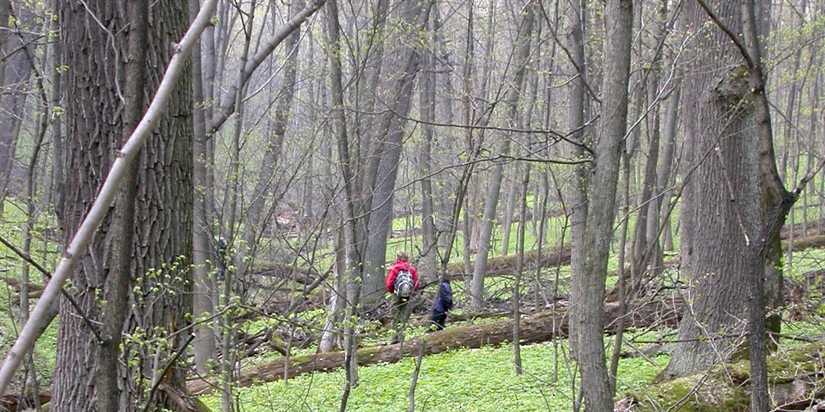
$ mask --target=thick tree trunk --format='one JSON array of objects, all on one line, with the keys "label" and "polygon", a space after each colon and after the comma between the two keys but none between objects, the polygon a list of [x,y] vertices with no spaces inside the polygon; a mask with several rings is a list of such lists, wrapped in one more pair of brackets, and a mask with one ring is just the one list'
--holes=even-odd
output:
[{"label": "thick tree trunk", "polygon": [[[158,125],[139,158],[134,195],[128,196],[135,206],[135,219],[116,227],[108,217],[81,259],[81,267],[72,275],[73,295],[93,326],[107,321],[107,334],[119,334],[124,323],[117,313],[118,305],[132,305],[136,317],[125,322],[130,331],[139,328],[147,332],[146,340],[169,338],[167,350],[158,350],[160,361],[171,362],[171,353],[180,349],[186,339],[185,329],[191,312],[189,262],[191,254],[192,152],[192,131],[188,73],[184,73],[166,106],[169,114]],[[130,89],[122,85],[127,49],[125,41],[134,30],[125,30],[126,16],[121,14],[131,2],[124,2],[121,7],[107,7],[99,2],[87,2],[84,6],[68,0],[61,5],[62,42],[66,55],[66,86],[72,92],[66,105],[68,179],[61,223],[68,240],[72,238],[116,157],[121,137],[135,120],[133,115],[121,110],[121,90],[126,91],[124,98],[143,100],[156,91],[175,42],[179,42],[188,23],[185,5],[163,0],[148,10],[154,15],[143,23],[150,28],[145,50],[156,64],[139,66],[138,71],[147,84],[146,88]],[[120,410],[133,410],[139,403],[168,404],[163,397],[137,400],[133,391],[116,400],[99,398],[101,387],[95,384],[95,358],[109,361],[117,347],[88,322],[71,314],[77,312],[61,299],[61,316],[54,387],[54,403],[67,411],[98,411],[95,402],[118,402]],[[136,357],[147,360],[126,375],[116,368],[117,381],[111,382],[119,391],[126,388],[118,383],[128,378],[147,390],[157,378],[152,363],[157,348],[127,346],[121,365]],[[124,242],[131,242],[135,252],[111,267],[106,256]],[[182,387],[184,370],[173,365],[163,379],[167,385]],[[134,278],[145,295],[136,295],[134,300],[117,298],[125,285],[127,291],[134,291]],[[89,7],[108,30],[88,18]],[[128,214],[116,213],[114,219],[128,219]],[[113,345],[114,352],[100,352],[107,345]],[[126,236],[117,242],[106,234]],[[104,305],[97,298],[115,299]],[[142,103],[132,108],[142,112],[144,107]],[[127,281],[115,287],[114,280]],[[127,208],[116,202],[115,209]]]},{"label": "thick tree trunk", "polygon": [[[361,290],[361,296],[365,304],[375,303],[383,297],[387,242],[392,224],[395,186],[401,157],[405,120],[412,107],[413,84],[416,78],[421,57],[420,47],[404,47],[389,57],[392,63],[387,71],[395,77],[390,83],[388,106],[385,113],[378,119],[379,124],[373,136],[379,143],[373,160],[367,163],[362,189],[372,192],[368,204],[370,212],[368,227],[369,240],[364,255],[364,283]],[[419,2],[403,2],[404,13],[397,17],[413,24],[403,32],[410,37],[424,28],[429,17],[434,1],[428,0]],[[407,251],[408,255],[412,258],[412,251]]]},{"label": "thick tree trunk", "polygon": [[[735,344],[745,332],[747,313],[741,299],[749,294],[749,269],[753,263],[749,248],[759,235],[761,194],[758,172],[754,167],[757,162],[757,138],[753,129],[754,121],[753,102],[743,103],[750,100],[746,68],[739,50],[735,49],[728,36],[716,27],[705,25],[705,33],[696,37],[691,49],[697,52],[686,71],[685,88],[690,91],[685,97],[687,138],[684,160],[686,183],[681,214],[682,271],[690,287],[686,312],[679,329],[679,340],[665,374],[671,377],[688,375],[705,370],[715,363],[727,360],[736,348]],[[736,32],[741,29],[741,11],[738,3],[716,3],[714,11],[724,24]],[[687,3],[682,13],[687,28],[701,28],[708,20],[707,13],[696,3]]]},{"label": "thick tree trunk", "polygon": [[[120,387],[126,387],[126,382],[119,364],[119,355],[121,348],[124,323],[129,309],[130,270],[132,265],[134,242],[136,183],[137,179],[138,163],[134,162],[125,175],[116,201],[108,239],[107,266],[113,270],[107,275],[103,291],[105,301],[108,302],[101,314],[102,333],[103,341],[98,352],[96,382],[98,391],[97,410],[101,411],[114,410],[128,410],[128,403],[121,405]],[[129,1],[126,17],[126,23],[130,28],[125,51],[121,51],[126,55],[125,73],[123,85],[124,110],[122,116],[122,138],[114,142],[117,147],[122,146],[134,130],[141,118],[146,106],[145,85],[147,53],[145,46],[148,39],[148,1],[144,0]]]},{"label": "thick tree trunk", "polygon": [[[98,25],[86,18],[87,13],[84,6],[70,1],[63,1],[60,7],[61,40],[68,69],[64,74],[66,90],[71,90],[65,105],[67,134],[66,147],[67,170],[66,197],[59,210],[64,210],[61,221],[66,243],[71,239],[85,214],[87,204],[93,199],[109,167],[109,162],[114,150],[112,136],[121,137],[123,125],[120,118],[110,118],[105,122],[101,116],[83,116],[85,112],[99,113],[98,105],[111,111],[120,104],[114,79],[106,73],[122,72],[121,62],[113,53],[113,47],[88,47],[87,53],[82,53],[79,46],[96,40],[98,45],[112,43]],[[100,349],[98,339],[87,323],[76,316],[68,316],[75,311],[67,300],[60,299],[60,316],[53,388],[53,402],[67,411],[93,411],[97,400],[96,385],[89,384],[94,381],[94,365]],[[85,315],[91,319],[99,319],[99,306],[94,296],[104,287],[105,274],[97,271],[94,262],[104,262],[105,236],[96,236],[88,248],[89,253],[80,257],[80,267],[72,276],[73,289],[69,290]],[[123,50],[125,16],[113,15],[114,9],[108,15],[98,14],[98,20],[119,34],[117,48]],[[91,84],[85,80],[86,75],[101,79],[101,85]],[[98,11],[101,4],[88,4],[92,11]],[[101,226],[108,227],[110,220],[106,218]]]}]

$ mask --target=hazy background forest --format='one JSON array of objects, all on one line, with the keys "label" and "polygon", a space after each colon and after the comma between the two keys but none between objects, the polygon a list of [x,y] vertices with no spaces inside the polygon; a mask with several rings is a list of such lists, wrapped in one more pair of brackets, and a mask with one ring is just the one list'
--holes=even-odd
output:
[{"label": "hazy background forest", "polygon": [[[818,410],[824,398],[821,318],[825,268],[825,146],[822,104],[825,4],[823,0],[604,0],[187,0],[0,0],[0,337],[0,410],[105,411],[426,410],[727,410],[731,411]],[[384,280],[397,251],[406,251],[422,280],[402,342],[390,344],[390,312]],[[431,332],[427,323],[441,280],[451,279],[456,303],[444,331]]]}]

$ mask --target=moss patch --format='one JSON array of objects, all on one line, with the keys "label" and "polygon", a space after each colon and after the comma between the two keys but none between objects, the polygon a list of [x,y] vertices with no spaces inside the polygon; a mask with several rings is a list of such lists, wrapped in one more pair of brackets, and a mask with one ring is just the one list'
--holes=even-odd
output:
[{"label": "moss patch", "polygon": [[[708,373],[679,378],[626,393],[619,402],[625,409],[639,412],[658,411],[676,406],[679,411],[696,412],[725,411],[749,411],[749,394],[747,382],[750,377],[750,365],[746,359],[737,362],[716,366]],[[814,343],[777,352],[767,358],[768,377],[772,386],[790,383],[796,380],[798,376],[820,371],[822,363],[820,353],[821,347]]]},{"label": "moss patch", "polygon": [[749,408],[749,396],[742,387],[731,385],[729,381],[720,379],[713,373],[707,376],[697,375],[680,378],[658,385],[649,387],[636,391],[630,392],[624,397],[632,401],[633,410],[641,412],[658,411],[676,406],[679,411],[688,412],[709,412],[724,411],[735,412],[739,411],[746,412]]}]

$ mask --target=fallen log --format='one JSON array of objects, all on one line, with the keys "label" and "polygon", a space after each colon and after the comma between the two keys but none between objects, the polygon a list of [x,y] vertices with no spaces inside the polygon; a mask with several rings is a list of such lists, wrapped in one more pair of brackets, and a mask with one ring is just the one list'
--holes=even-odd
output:
[{"label": "fallen log", "polygon": [[[35,404],[33,394],[26,394],[23,400],[19,395],[8,393],[0,397],[0,411],[5,411],[14,412],[26,410]],[[39,402],[42,405],[47,404],[51,399],[51,393],[47,391],[44,391],[38,394]]]},{"label": "fallen log", "polygon": [[[681,408],[698,411],[748,411],[750,402],[750,360],[742,359],[737,361],[716,365],[708,370],[693,375],[681,377],[629,390],[621,396],[614,406],[615,411],[651,412],[665,410],[677,410]],[[825,392],[822,388],[821,382],[825,374],[822,369],[823,359],[821,342],[813,342],[806,345],[769,354],[767,359],[768,375],[771,386],[771,407],[773,411],[818,410],[818,405],[824,404]],[[667,378],[660,374],[660,378]]]},{"label": "fallen log", "polygon": [[[491,276],[510,275],[516,272],[518,255],[511,255],[491,257],[487,262],[485,270],[485,276]],[[540,267],[545,268],[569,265],[571,257],[571,250],[568,246],[563,248],[554,248],[543,252],[539,263]],[[473,275],[469,273],[464,273],[464,267],[462,262],[457,262],[448,265],[447,270],[451,275],[451,279],[455,280],[464,278]],[[537,250],[531,250],[524,253],[524,262],[530,270],[535,268]]]},{"label": "fallen log", "polygon": [[[513,319],[499,322],[465,326],[455,326],[396,344],[358,348],[357,355],[358,364],[362,366],[380,363],[396,363],[405,356],[415,356],[418,346],[424,341],[424,354],[431,355],[458,348],[477,348],[489,345],[496,345],[512,341]],[[681,298],[675,295],[665,299],[632,303],[627,320],[629,327],[639,328],[654,325],[675,327],[678,323],[682,310],[683,302]],[[520,326],[522,345],[549,341],[557,337],[566,337],[568,333],[568,321],[566,307],[558,306],[555,311],[544,311],[522,318]],[[344,352],[332,352],[290,357],[286,377],[290,378],[312,372],[329,371],[344,365]],[[246,386],[283,379],[285,358],[280,358],[268,363],[256,366],[242,372],[236,384]],[[615,331],[618,311],[618,303],[610,302],[605,304],[605,331],[610,334]],[[213,387],[206,381],[199,379],[188,382],[188,387],[191,393],[197,395],[209,392]]]},{"label": "fallen log", "polygon": [[[820,248],[825,247],[825,235],[816,235],[803,238],[795,239],[793,243],[793,251],[800,251],[812,248]],[[787,249],[787,241],[783,241],[783,249]]]},{"label": "fallen log", "polygon": [[[31,282],[27,283],[28,289],[28,298],[39,298],[44,290],[45,286],[37,283]],[[1,279],[8,284],[10,288],[19,293],[22,289],[23,284],[21,280],[14,278],[6,277],[2,277]]]}]

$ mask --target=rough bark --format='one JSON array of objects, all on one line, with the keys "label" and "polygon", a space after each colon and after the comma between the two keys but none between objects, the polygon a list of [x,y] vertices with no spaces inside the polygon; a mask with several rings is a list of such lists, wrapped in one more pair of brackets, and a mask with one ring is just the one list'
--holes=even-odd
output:
[{"label": "rough bark", "polygon": [[[86,54],[77,46],[94,41],[101,45],[110,43],[105,32],[95,23],[86,18],[86,11],[83,5],[63,0],[60,9],[61,40],[68,69],[64,74],[66,90],[71,90],[66,103],[66,125],[67,131],[66,152],[67,166],[66,198],[61,208],[64,212],[61,221],[67,243],[72,238],[86,211],[86,205],[96,194],[108,169],[113,152],[122,135],[122,121],[119,117],[107,121],[95,116],[83,116],[85,112],[105,112],[111,115],[120,104],[117,80],[107,73],[122,72],[121,62],[114,50],[124,50],[124,35],[117,37],[117,47],[90,47]],[[54,403],[69,411],[95,410],[97,398],[94,382],[94,366],[101,344],[87,323],[74,316],[61,316],[58,328],[58,341],[53,388]],[[80,305],[82,311],[91,319],[99,319],[99,306],[94,295],[104,287],[105,274],[97,270],[95,262],[104,262],[102,253],[105,249],[105,236],[96,236],[81,260],[80,268],[72,274],[73,289],[69,291]],[[110,9],[104,13],[101,3],[89,3],[90,9],[96,13],[99,20],[119,33],[124,33],[125,17]],[[60,312],[66,314],[74,310],[66,300],[60,300]],[[89,84],[83,74],[102,79],[98,84]],[[111,219],[105,218],[101,227],[108,227]]]},{"label": "rough bark", "polygon": [[[160,119],[172,99],[174,87],[185,67],[187,54],[208,22],[215,6],[215,0],[206,1],[204,9],[188,32],[174,44],[168,39],[161,43],[168,47],[174,46],[172,55],[149,107],[135,131],[119,151],[101,187],[94,198],[85,202],[75,199],[65,202],[67,206],[72,206],[75,213],[68,215],[74,219],[83,214],[86,204],[91,203],[85,216],[77,228],[72,228],[77,232],[66,245],[63,255],[43,293],[32,311],[31,317],[21,330],[14,344],[0,367],[0,393],[4,393],[21,362],[21,355],[27,352],[54,317],[54,304],[66,281],[74,274],[79,273],[78,264],[91,253],[88,246],[99,244],[95,233],[101,226],[117,194],[117,187],[129,166],[136,158],[140,147],[149,139],[153,129],[160,124]],[[70,157],[70,164],[81,170],[86,170],[76,165],[86,159],[82,154],[76,159]],[[87,186],[80,185],[80,179],[74,176],[77,192],[86,193]],[[100,147],[84,140],[86,151],[99,151]],[[81,282],[100,282],[94,277],[76,276]],[[74,299],[71,303],[79,310],[75,313],[86,315]],[[76,123],[85,126],[80,117],[86,120],[85,116],[72,117]],[[96,160],[102,157],[97,152],[91,157]],[[184,12],[178,13],[175,17],[185,16]],[[64,21],[62,15],[58,17],[62,25]],[[113,90],[103,86],[103,90]],[[111,137],[115,138],[119,135],[115,133]],[[88,136],[95,135],[93,130]],[[59,8],[64,12],[68,8]],[[175,174],[171,178],[181,177]],[[116,45],[111,50],[117,50]]]},{"label": "rough bark", "polygon": [[[190,269],[192,252],[193,159],[192,154],[193,134],[190,66],[186,65],[176,84],[166,108],[167,115],[160,121],[154,133],[148,139],[140,160],[137,186],[135,226],[135,259],[133,263],[133,275],[142,277],[142,291],[159,290],[144,296],[144,301],[136,300],[143,318],[136,326],[148,331],[147,338],[166,338],[168,346],[161,351],[161,362],[174,364],[163,377],[156,376],[156,367],[147,359],[143,364],[143,375],[148,381],[162,380],[166,386],[181,387],[187,369],[183,362],[174,362],[172,355],[183,348],[191,331],[186,328],[191,324],[192,304],[191,292],[192,276]],[[160,75],[166,67],[165,63],[174,52],[175,43],[179,41],[189,23],[187,6],[184,2],[160,1],[150,8],[149,49],[149,61],[159,61],[157,71],[149,71],[147,89],[158,90]],[[146,401],[157,406],[172,406],[167,400],[160,396],[158,402]],[[156,334],[157,326],[165,331]],[[150,274],[158,275],[155,279]]]},{"label": "rough bark", "polygon": [[[135,204],[138,163],[134,162],[126,173],[117,197],[106,244],[109,249],[104,252],[108,267],[113,269],[107,274],[102,294],[106,304],[100,314],[102,338],[96,361],[97,374],[95,374],[98,397],[96,406],[98,411],[119,410],[128,410],[128,403],[120,406],[120,386],[125,387],[126,382],[120,380],[119,356],[123,333],[123,325],[129,310],[128,297],[131,281],[130,277],[134,245],[133,241],[135,222]],[[146,43],[148,39],[148,0],[129,1],[125,19],[129,29],[124,52],[125,57],[123,89],[122,138],[113,143],[119,148],[130,136],[140,119],[145,108],[145,76],[147,56]]]},{"label": "rough bark", "polygon": [[[165,360],[183,344],[185,333],[171,334],[186,327],[191,309],[188,290],[191,282],[188,270],[191,251],[191,215],[192,189],[191,126],[188,73],[183,75],[165,107],[169,115],[159,122],[153,134],[147,138],[147,149],[140,153],[134,194],[127,196],[136,213],[133,220],[126,214],[116,213],[114,219],[123,219],[123,226],[114,226],[111,218],[105,219],[72,278],[74,296],[90,319],[103,322],[115,306],[104,306],[98,298],[115,299],[136,284],[148,294],[131,299],[111,300],[108,305],[133,303],[138,318],[127,321],[128,327],[147,330],[147,339],[169,337]],[[149,36],[144,45],[153,65],[144,65],[137,70],[148,85],[135,91],[137,96],[123,96],[126,52],[130,30],[125,30],[127,1],[120,7],[107,7],[108,3],[88,2],[84,5],[66,1],[62,4],[60,17],[63,44],[69,69],[66,73],[67,89],[73,91],[66,106],[68,177],[62,224],[67,241],[73,237],[117,156],[122,136],[129,133],[127,125],[136,123],[134,115],[120,109],[124,98],[143,99],[156,91],[170,57],[174,54],[173,44],[180,40],[188,24],[187,11],[180,3],[162,1],[149,10],[153,17],[146,20]],[[108,340],[78,317],[63,316],[60,323],[54,389],[55,404],[68,411],[95,411],[101,388],[95,385],[95,357],[110,359],[111,353],[101,352]],[[137,356],[144,360],[134,372],[140,385],[150,386],[155,377],[152,362],[154,354],[141,353],[128,346],[122,360]],[[120,236],[123,241],[132,242],[133,252],[110,264],[106,257],[110,247],[124,246],[108,236]],[[184,369],[173,366],[163,378],[169,385],[182,386]],[[149,399],[138,400],[128,395],[118,398],[119,410],[132,410],[140,402],[154,402]],[[87,7],[114,32],[103,31],[98,23],[89,19]],[[111,334],[125,325],[113,311]],[[116,367],[118,390],[124,390],[120,383],[130,375]],[[75,310],[61,300],[61,312],[68,314]],[[166,405],[165,399],[158,397],[156,405]],[[117,279],[122,282],[117,288],[111,283]],[[116,203],[116,209],[130,208]],[[94,47],[106,44],[111,47]]]},{"label": "rough bark", "polygon": [[[759,178],[753,165],[757,163],[757,138],[754,132],[754,106],[748,95],[747,71],[741,54],[718,27],[706,26],[706,32],[696,37],[691,47],[697,53],[685,70],[685,114],[686,118],[685,187],[681,217],[682,270],[690,287],[687,310],[679,329],[679,341],[664,375],[669,377],[684,376],[706,369],[714,363],[727,360],[735,349],[735,343],[744,334],[746,313],[741,297],[749,295],[749,268],[753,264],[749,248],[759,234],[760,211]],[[741,13],[739,4],[720,3],[714,5],[716,14],[724,24],[736,32],[740,30]],[[683,12],[685,27],[698,29],[709,19],[698,3],[687,3]]]}]

